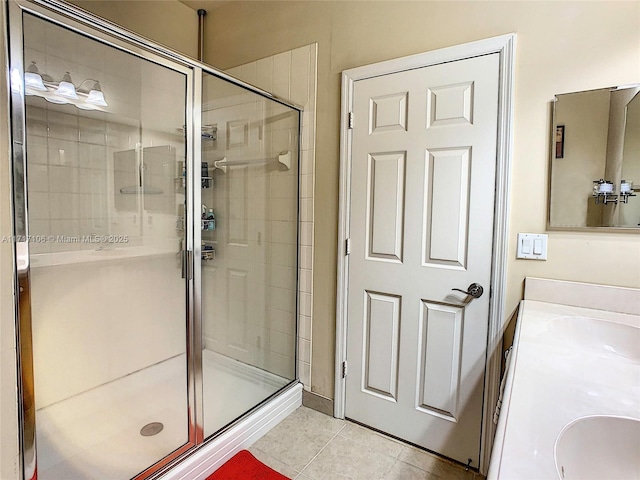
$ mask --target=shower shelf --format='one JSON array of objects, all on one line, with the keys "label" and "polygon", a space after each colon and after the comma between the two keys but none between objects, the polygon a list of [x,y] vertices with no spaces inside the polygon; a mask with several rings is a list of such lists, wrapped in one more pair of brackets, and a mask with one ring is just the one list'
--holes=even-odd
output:
[{"label": "shower shelf", "polygon": [[[213,125],[202,125],[201,130],[201,139],[206,140],[217,141],[217,126]],[[182,125],[184,127],[176,129],[179,131],[186,134],[186,125]]]},{"label": "shower shelf", "polygon": [[[201,230],[204,231],[215,231],[215,219],[201,219]],[[211,229],[207,228],[212,224],[213,228]]]},{"label": "shower shelf", "polygon": [[136,195],[140,194],[147,195],[159,195],[163,194],[163,190],[157,187],[147,186],[146,185],[141,187],[139,186],[129,186],[120,188],[120,194],[131,194]]},{"label": "shower shelf", "polygon": [[[213,177],[209,176],[202,176],[201,179],[201,189],[207,189],[212,188],[213,182]],[[176,190],[180,190],[185,188],[185,177],[174,177]],[[208,184],[204,183],[208,181]]]}]

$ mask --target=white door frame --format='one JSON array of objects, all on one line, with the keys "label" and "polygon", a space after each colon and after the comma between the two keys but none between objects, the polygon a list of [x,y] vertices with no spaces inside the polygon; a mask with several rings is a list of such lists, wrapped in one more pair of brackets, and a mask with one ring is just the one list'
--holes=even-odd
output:
[{"label": "white door frame", "polygon": [[496,186],[493,250],[489,312],[489,323],[484,390],[480,461],[480,473],[487,473],[495,429],[492,419],[499,391],[507,263],[510,171],[513,143],[513,117],[516,33],[514,33],[355,68],[343,71],[342,76],[340,158],[340,179],[337,282],[336,343],[334,411],[335,418],[345,418],[346,391],[343,370],[347,349],[347,305],[349,262],[346,253],[346,241],[349,237],[350,190],[352,131],[349,127],[353,100],[353,90],[355,81],[487,54],[500,53]]}]

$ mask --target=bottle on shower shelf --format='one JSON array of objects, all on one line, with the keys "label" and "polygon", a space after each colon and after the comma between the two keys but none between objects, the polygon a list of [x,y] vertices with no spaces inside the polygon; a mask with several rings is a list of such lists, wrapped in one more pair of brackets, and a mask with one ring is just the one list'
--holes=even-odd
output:
[{"label": "bottle on shower shelf", "polygon": [[210,208],[208,211],[207,220],[207,229],[211,231],[215,230],[216,226],[216,222],[215,215],[213,209]]},{"label": "bottle on shower shelf", "polygon": [[201,162],[201,186],[203,189],[210,188],[211,186],[212,179],[209,175],[209,173],[208,162]]},{"label": "bottle on shower shelf", "polygon": [[201,230],[208,230],[207,209],[206,205],[202,203],[201,210]]}]

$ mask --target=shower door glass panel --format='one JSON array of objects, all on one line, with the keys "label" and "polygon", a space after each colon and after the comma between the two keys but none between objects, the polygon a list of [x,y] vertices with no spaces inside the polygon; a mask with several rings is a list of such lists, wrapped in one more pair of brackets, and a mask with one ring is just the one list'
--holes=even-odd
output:
[{"label": "shower door glass panel", "polygon": [[187,343],[187,283],[182,277],[180,252],[183,248],[185,189],[181,180],[186,150],[184,126],[186,122],[187,74],[112,47],[30,14],[24,14],[24,62],[27,73],[39,73],[44,86],[26,74],[26,126],[27,190],[35,389],[38,478],[42,480],[107,479],[114,480],[132,478],[189,442],[186,347]]},{"label": "shower door glass panel", "polygon": [[296,378],[296,342],[298,194],[298,158],[299,112],[220,78],[204,73],[203,78],[202,111],[202,221],[202,302],[204,421],[205,436],[211,435],[269,397]]}]

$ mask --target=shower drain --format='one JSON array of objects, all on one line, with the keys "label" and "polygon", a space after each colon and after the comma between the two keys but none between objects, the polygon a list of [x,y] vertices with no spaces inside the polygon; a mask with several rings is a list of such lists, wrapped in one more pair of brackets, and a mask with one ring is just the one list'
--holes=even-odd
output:
[{"label": "shower drain", "polygon": [[159,433],[163,430],[164,427],[162,423],[158,422],[152,422],[142,427],[141,431],[140,429],[140,434],[143,436],[151,436],[155,435]]}]

